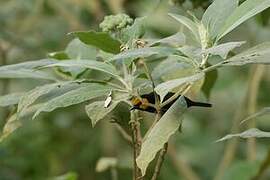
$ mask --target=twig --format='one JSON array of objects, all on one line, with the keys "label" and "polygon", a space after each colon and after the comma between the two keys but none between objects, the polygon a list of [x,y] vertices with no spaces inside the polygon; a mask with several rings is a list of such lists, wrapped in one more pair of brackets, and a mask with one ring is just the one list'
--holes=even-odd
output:
[{"label": "twig", "polygon": [[131,145],[132,145],[133,141],[131,136],[118,124],[116,122],[115,125],[116,128],[125,140]]},{"label": "twig", "polygon": [[267,155],[262,164],[260,167],[259,171],[252,180],[260,180],[264,173],[267,169],[268,167],[269,169],[270,163],[270,150],[269,148]]},{"label": "twig", "polygon": [[165,156],[168,148],[168,143],[165,143],[162,149],[160,150],[157,162],[155,167],[153,176],[152,176],[151,180],[156,180],[158,177],[160,173],[162,165],[164,161]]},{"label": "twig", "polygon": [[133,176],[134,180],[142,179],[141,178],[141,172],[138,166],[137,167],[136,159],[138,156],[140,152],[141,146],[141,137],[140,124],[138,120],[137,113],[134,111],[132,111],[131,114],[131,121],[132,133],[133,149],[134,149],[133,154],[134,171]]},{"label": "twig", "polygon": [[[225,148],[222,159],[219,164],[216,172],[217,172],[214,178],[212,179],[217,180],[221,180],[227,168],[233,160],[235,155],[236,150],[239,140],[238,138],[233,138],[226,143]],[[243,101],[239,104],[238,108],[239,107],[234,116],[232,124],[231,133],[238,133],[239,131],[239,123],[243,114],[244,114],[244,109],[247,94],[246,94],[243,99]]]},{"label": "twig", "polygon": [[[257,100],[257,98],[259,86],[263,76],[265,68],[266,67],[262,65],[258,65],[253,68],[252,68],[250,72],[251,74],[249,84],[249,93],[248,98],[249,96],[248,103],[248,114],[252,114],[256,112]],[[247,156],[248,160],[252,161],[256,159],[256,139],[254,138],[249,138],[247,141]],[[256,124],[254,120],[252,122],[252,119],[249,123],[249,128],[253,128],[257,125]]]},{"label": "twig", "polygon": [[[8,60],[7,56],[10,49],[10,45],[4,42],[5,41],[0,41],[0,51],[1,65],[7,65],[7,60]],[[10,85],[10,80],[8,79],[4,79],[2,84],[1,95],[4,95],[8,93]],[[7,109],[6,108],[3,112],[4,116],[3,115],[4,119],[7,119],[9,115],[10,111]]]},{"label": "twig", "polygon": [[177,157],[176,150],[176,146],[175,148],[174,144],[171,144],[169,148],[168,149],[168,154],[172,162],[172,163],[175,167],[179,175],[180,176],[178,177],[183,176],[183,179],[188,180],[200,180],[199,176],[195,173],[187,162],[185,162],[181,159]]}]

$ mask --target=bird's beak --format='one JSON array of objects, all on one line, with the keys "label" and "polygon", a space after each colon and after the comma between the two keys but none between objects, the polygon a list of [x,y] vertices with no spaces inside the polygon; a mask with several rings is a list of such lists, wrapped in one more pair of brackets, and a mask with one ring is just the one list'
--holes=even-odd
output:
[{"label": "bird's beak", "polygon": [[134,106],[129,109],[131,111],[136,109],[136,107]]}]

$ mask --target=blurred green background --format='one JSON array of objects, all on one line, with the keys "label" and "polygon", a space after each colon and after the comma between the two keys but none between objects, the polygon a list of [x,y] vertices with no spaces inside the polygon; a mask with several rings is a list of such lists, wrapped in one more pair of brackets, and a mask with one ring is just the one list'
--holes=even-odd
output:
[{"label": "blurred green background", "polygon": [[[22,127],[0,144],[0,180],[41,179],[51,179],[55,178],[91,180],[111,179],[111,174],[109,170],[99,173],[95,171],[96,165],[100,157],[116,157],[120,163],[117,169],[118,179],[132,179],[132,149],[122,138],[109,122],[103,122],[93,129],[82,104],[71,107],[59,110],[44,115],[33,121],[29,121]],[[151,0],[145,1],[139,0],[21,0],[0,0],[0,65],[10,64],[43,58],[50,52],[62,50],[72,38],[66,34],[71,31],[80,30],[98,29],[98,25],[106,15],[124,12],[133,17],[138,17],[148,15],[153,17],[147,28],[147,34],[151,36],[162,37],[175,33],[180,26],[167,16],[168,12],[183,14],[188,10],[194,11],[198,18],[211,2],[207,0]],[[186,114],[182,134],[178,134],[171,140],[173,145],[170,149],[161,173],[160,179],[184,180],[188,178],[192,180],[201,179],[205,180],[212,179],[217,175],[226,147],[227,143],[236,143],[235,153],[223,179],[244,179],[245,173],[249,173],[259,166],[247,163],[246,152],[246,140],[241,140],[218,143],[213,142],[233,130],[245,129],[245,126],[239,126],[237,122],[249,114],[248,107],[250,80],[256,68],[255,66],[245,66],[232,68],[220,69],[217,82],[214,87],[209,101],[215,106],[208,110],[194,109]],[[245,48],[270,39],[270,10],[267,10],[242,25],[227,37],[224,41],[236,41],[243,40],[247,41]],[[43,82],[32,80],[1,80],[0,89],[1,96],[10,92],[26,91]],[[265,67],[263,76],[259,85],[256,111],[270,104],[270,67]],[[258,164],[264,159],[270,146],[269,139],[257,139],[257,156]],[[256,126],[270,132],[270,125],[269,116],[259,117]],[[0,127],[2,128],[7,119],[14,109],[0,108]],[[270,171],[264,175],[264,179],[270,179]],[[66,177],[58,177],[67,173]]]}]

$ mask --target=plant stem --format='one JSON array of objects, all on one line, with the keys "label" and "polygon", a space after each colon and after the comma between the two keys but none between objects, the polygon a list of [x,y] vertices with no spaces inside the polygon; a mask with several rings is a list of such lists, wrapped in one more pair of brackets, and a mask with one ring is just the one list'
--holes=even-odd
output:
[{"label": "plant stem", "polygon": [[[9,51],[11,47],[3,41],[0,41],[0,54],[1,64],[2,66],[7,65],[7,60],[8,60],[7,56]],[[8,93],[10,85],[10,80],[8,79],[4,79],[2,84],[1,95],[4,95]],[[4,109],[3,112],[3,117],[1,118],[7,119],[9,115],[10,111],[8,109]]]},{"label": "plant stem", "polygon": [[253,180],[258,180],[262,179],[262,177],[264,173],[270,165],[270,149],[269,149],[265,159],[264,160],[261,166],[260,167],[260,168],[257,174],[254,178],[251,179]]},{"label": "plant stem", "polygon": [[183,179],[188,180],[200,180],[199,176],[195,173],[188,163],[189,162],[186,162],[177,156],[176,148],[174,144],[171,144],[169,148],[168,149],[168,154],[172,163],[175,167],[179,176],[183,176]]},{"label": "plant stem", "polygon": [[[225,173],[227,168],[230,164],[233,161],[238,144],[239,140],[238,138],[233,138],[226,143],[224,152],[222,153],[224,154],[219,164],[216,172],[217,172],[213,179],[214,180],[221,180],[223,177]],[[236,111],[232,121],[233,125],[232,123],[231,133],[238,133],[239,131],[239,124],[242,117],[244,113],[246,98],[247,94],[246,94],[241,102],[238,107],[239,107],[237,111]]]},{"label": "plant stem", "polygon": [[132,132],[133,150],[133,160],[134,166],[133,179],[136,180],[141,179],[141,173],[139,167],[137,166],[136,159],[138,156],[140,152],[141,146],[141,139],[140,122],[138,120],[137,112],[133,111],[132,113],[131,111],[131,122]]},{"label": "plant stem", "polygon": [[156,180],[158,177],[160,173],[162,165],[164,161],[165,156],[168,148],[168,143],[169,142],[165,143],[162,149],[160,150],[157,162],[155,168],[154,173],[151,179],[152,180]]},{"label": "plant stem", "polygon": [[125,140],[131,145],[133,144],[133,142],[132,138],[119,124],[115,123],[115,126],[116,128]]},{"label": "plant stem", "polygon": [[[259,86],[263,76],[265,68],[266,67],[262,65],[258,65],[251,69],[250,74],[251,72],[250,81],[248,105],[248,114],[252,114],[256,112],[257,100]],[[247,156],[248,160],[252,161],[256,159],[256,139],[254,138],[249,138],[247,141]],[[248,126],[250,127],[248,128],[253,128],[257,125],[256,124],[254,120],[253,121],[251,120]]]}]

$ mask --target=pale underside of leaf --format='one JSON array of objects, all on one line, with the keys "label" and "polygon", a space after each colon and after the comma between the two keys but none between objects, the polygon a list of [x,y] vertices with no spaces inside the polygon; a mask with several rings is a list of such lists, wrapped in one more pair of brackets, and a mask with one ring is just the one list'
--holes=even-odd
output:
[{"label": "pale underside of leaf", "polygon": [[110,112],[114,110],[114,109],[118,104],[121,101],[112,101],[109,107],[105,108],[104,105],[104,101],[97,101],[85,106],[85,109],[88,116],[91,119],[92,125],[93,128],[97,123],[99,121],[106,117]]},{"label": "pale underside of leaf", "polygon": [[0,71],[7,70],[12,70],[29,69],[33,69],[39,67],[44,66],[58,62],[56,60],[48,59],[41,59],[43,60],[29,61],[21,63],[14,64],[2,66],[0,67]]},{"label": "pale underside of leaf", "polygon": [[245,122],[255,118],[258,117],[265,115],[270,114],[270,107],[266,107],[264,108],[258,112],[255,113],[249,116],[243,120],[242,119],[241,124]]},{"label": "pale underside of leaf", "polygon": [[262,131],[256,128],[252,128],[250,129],[249,129],[241,133],[233,134],[229,134],[220,139],[219,139],[215,142],[219,142],[227,140],[235,137],[246,138],[270,138],[270,132],[268,132]]},{"label": "pale underside of leaf", "polygon": [[145,58],[150,56],[155,55],[167,56],[176,52],[177,51],[173,48],[165,47],[144,47],[146,48],[133,49],[125,51],[116,55],[112,57],[109,61],[124,60],[130,58],[134,59],[141,58]]},{"label": "pale underside of leaf", "polygon": [[270,64],[270,42],[265,42],[249,49],[241,53],[226,60],[226,63],[222,64],[225,66],[238,66],[248,64]]},{"label": "pale underside of leaf", "polygon": [[167,93],[171,91],[175,88],[188,83],[192,83],[201,79],[204,77],[204,73],[197,73],[199,74],[194,74],[194,75],[182,78],[172,80],[168,81],[167,81],[156,86],[155,91],[160,95],[161,101],[162,101],[164,97],[165,97]]},{"label": "pale underside of leaf", "polygon": [[23,78],[38,79],[51,80],[55,81],[56,79],[56,78],[49,74],[41,71],[29,69],[24,69],[12,70],[8,69],[6,70],[1,70],[0,73],[0,78]]},{"label": "pale underside of leaf", "polygon": [[182,120],[182,116],[185,111],[186,111],[187,107],[186,102],[183,97],[177,100],[171,107],[161,118],[156,124],[150,131],[145,139],[142,144],[140,155],[137,157],[136,161],[138,166],[141,170],[142,172],[142,176],[144,176],[146,172],[146,170],[149,164],[154,158],[157,152],[163,147],[165,143],[169,141],[169,139],[179,128],[181,124]]},{"label": "pale underside of leaf", "polygon": [[62,95],[52,99],[47,102],[39,109],[37,111],[33,117],[33,119],[38,116],[41,112],[50,112],[58,108],[65,107],[66,107],[84,102],[101,96],[105,96],[108,92],[109,93],[112,88],[113,87],[107,87],[102,85],[96,84],[91,84],[84,86],[68,92]]},{"label": "pale underside of leaf", "polygon": [[49,67],[54,67],[58,66],[63,67],[78,67],[92,69],[104,72],[110,74],[114,76],[118,76],[118,73],[114,66],[110,64],[102,62],[91,60],[67,60],[65,61],[64,61],[57,63],[46,66],[44,66],[44,68]]},{"label": "pale underside of leaf", "polygon": [[229,52],[238,47],[239,47],[245,43],[245,41],[242,41],[238,42],[231,42],[220,44],[216,46],[209,48],[201,52],[207,54],[217,55],[223,58],[224,59],[226,59],[228,55]]},{"label": "pale underside of leaf", "polygon": [[200,39],[197,25],[193,21],[186,17],[178,14],[174,14],[170,13],[168,15],[170,16],[182,24],[192,32],[195,38],[199,43],[200,41]]},{"label": "pale underside of leaf", "polygon": [[21,114],[21,119],[19,119],[17,118],[18,114],[16,113],[9,117],[5,125],[4,125],[2,133],[0,137],[0,142],[2,141],[15,131],[17,129],[21,126],[22,126],[23,122],[24,121],[20,120],[28,117],[34,113],[42,104],[38,104],[30,107]]},{"label": "pale underside of leaf", "polygon": [[221,30],[218,36],[217,35],[217,40],[221,39],[224,36],[230,32],[245,21],[250,18],[261,12],[266,9],[270,7],[270,0],[247,0],[244,2],[238,7],[235,10],[228,18],[225,22],[225,24]]},{"label": "pale underside of leaf", "polygon": [[215,0],[207,9],[204,14],[202,18],[202,22],[204,25],[206,29],[208,29],[211,39],[214,39],[217,35],[221,29],[224,24],[225,21],[237,7],[238,5],[238,0]]},{"label": "pale underside of leaf", "polygon": [[13,94],[9,94],[2,96],[0,96],[0,106],[3,107],[13,105],[18,104],[18,103],[20,99],[25,93],[11,93]]},{"label": "pale underside of leaf", "polygon": [[168,37],[158,40],[155,41],[149,44],[149,46],[153,46],[160,43],[161,44],[166,44],[176,47],[185,45],[186,41],[185,36],[183,33],[179,32],[177,33],[172,35]]},{"label": "pale underside of leaf", "polygon": [[35,88],[28,92],[19,100],[18,107],[17,111],[20,116],[21,112],[25,110],[29,106],[33,103],[40,97],[49,93],[55,89],[58,89],[62,87],[71,83],[78,82],[76,81],[69,81],[65,82],[62,82],[50,84],[48,84],[41,86]]}]

